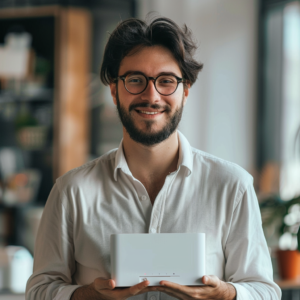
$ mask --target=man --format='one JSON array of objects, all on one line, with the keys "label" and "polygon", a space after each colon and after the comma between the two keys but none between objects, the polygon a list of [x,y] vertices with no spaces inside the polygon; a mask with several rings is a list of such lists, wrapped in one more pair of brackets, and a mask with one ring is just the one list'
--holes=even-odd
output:
[{"label": "man", "polygon": [[[280,290],[272,279],[272,268],[267,246],[262,232],[260,215],[252,178],[246,171],[234,164],[220,159],[191,147],[186,139],[177,129],[189,91],[202,67],[192,56],[196,48],[189,30],[185,27],[181,29],[169,19],[159,17],[149,25],[135,18],[122,22],[111,35],[106,46],[101,72],[101,80],[110,86],[112,97],[123,125],[123,139],[118,149],[113,150],[97,159],[69,172],[57,180],[48,199],[41,222],[36,242],[34,272],[28,282],[26,300],[81,299],[121,300],[133,297],[138,300],[201,299],[280,299]],[[160,286],[150,288],[148,280],[125,289],[115,288],[115,283],[110,277],[110,258],[109,245],[110,235],[114,233],[165,233],[206,232],[207,253],[206,257],[207,275],[202,278],[204,286],[184,286],[165,281],[160,281]]]}]

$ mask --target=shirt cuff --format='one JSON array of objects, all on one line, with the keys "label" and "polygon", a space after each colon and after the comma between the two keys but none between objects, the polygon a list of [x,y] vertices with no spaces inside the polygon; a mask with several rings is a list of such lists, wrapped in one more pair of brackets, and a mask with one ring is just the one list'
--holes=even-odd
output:
[{"label": "shirt cuff", "polygon": [[61,287],[53,300],[70,300],[71,297],[74,292],[77,288],[81,287],[81,285],[67,285],[62,287]]},{"label": "shirt cuff", "polygon": [[233,285],[236,290],[236,300],[242,300],[249,299],[249,291],[244,287],[242,285],[230,282],[226,282],[228,283],[232,285]]}]

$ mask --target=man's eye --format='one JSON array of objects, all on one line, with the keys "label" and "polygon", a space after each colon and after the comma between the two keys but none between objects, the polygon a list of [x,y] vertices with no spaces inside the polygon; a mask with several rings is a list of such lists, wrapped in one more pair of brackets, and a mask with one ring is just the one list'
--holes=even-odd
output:
[{"label": "man's eye", "polygon": [[159,81],[160,84],[172,84],[176,81],[172,78],[160,78]]},{"label": "man's eye", "polygon": [[141,79],[137,78],[133,78],[129,79],[129,82],[141,82]]},{"label": "man's eye", "polygon": [[135,77],[130,77],[132,78],[128,78],[127,82],[129,83],[136,84],[142,83],[146,80],[141,79],[143,78]]}]

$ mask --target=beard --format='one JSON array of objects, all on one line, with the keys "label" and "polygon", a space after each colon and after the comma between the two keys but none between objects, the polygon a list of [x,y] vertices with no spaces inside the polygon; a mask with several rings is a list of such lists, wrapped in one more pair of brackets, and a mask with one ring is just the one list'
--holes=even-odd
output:
[{"label": "beard", "polygon": [[[119,117],[122,123],[129,135],[131,139],[137,142],[146,146],[152,146],[160,143],[168,138],[177,128],[181,119],[183,110],[183,99],[182,97],[181,105],[172,115],[171,110],[169,105],[162,106],[157,104],[151,104],[143,102],[129,105],[128,113],[121,105],[119,99],[118,92],[116,95],[117,105],[117,109]],[[134,118],[132,115],[132,111],[138,107],[149,107],[155,109],[162,109],[167,116],[166,124],[161,130],[157,131],[153,130],[153,127],[157,121],[153,120],[143,120],[146,128],[145,130],[141,130],[136,126],[134,122]]]}]

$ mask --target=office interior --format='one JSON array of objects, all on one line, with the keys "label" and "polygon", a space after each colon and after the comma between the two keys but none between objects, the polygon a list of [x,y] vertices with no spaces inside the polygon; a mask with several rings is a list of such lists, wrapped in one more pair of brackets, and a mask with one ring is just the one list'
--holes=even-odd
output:
[{"label": "office interior", "polygon": [[[100,82],[99,73],[104,48],[109,35],[120,21],[132,17],[152,19],[157,16],[169,17],[180,25],[186,24],[192,31],[199,46],[196,56],[204,65],[196,83],[192,86],[179,129],[187,138],[192,146],[239,165],[252,175],[262,217],[262,222],[273,264],[274,278],[283,290],[283,299],[300,299],[300,255],[298,251],[297,234],[300,220],[300,1],[280,0],[114,0],[27,0],[1,0],[0,5],[0,299],[24,299],[24,283],[32,271],[35,238],[43,209],[56,178],[118,146],[122,138],[122,128],[108,88]],[[22,279],[18,280],[7,271],[13,267]]]}]

